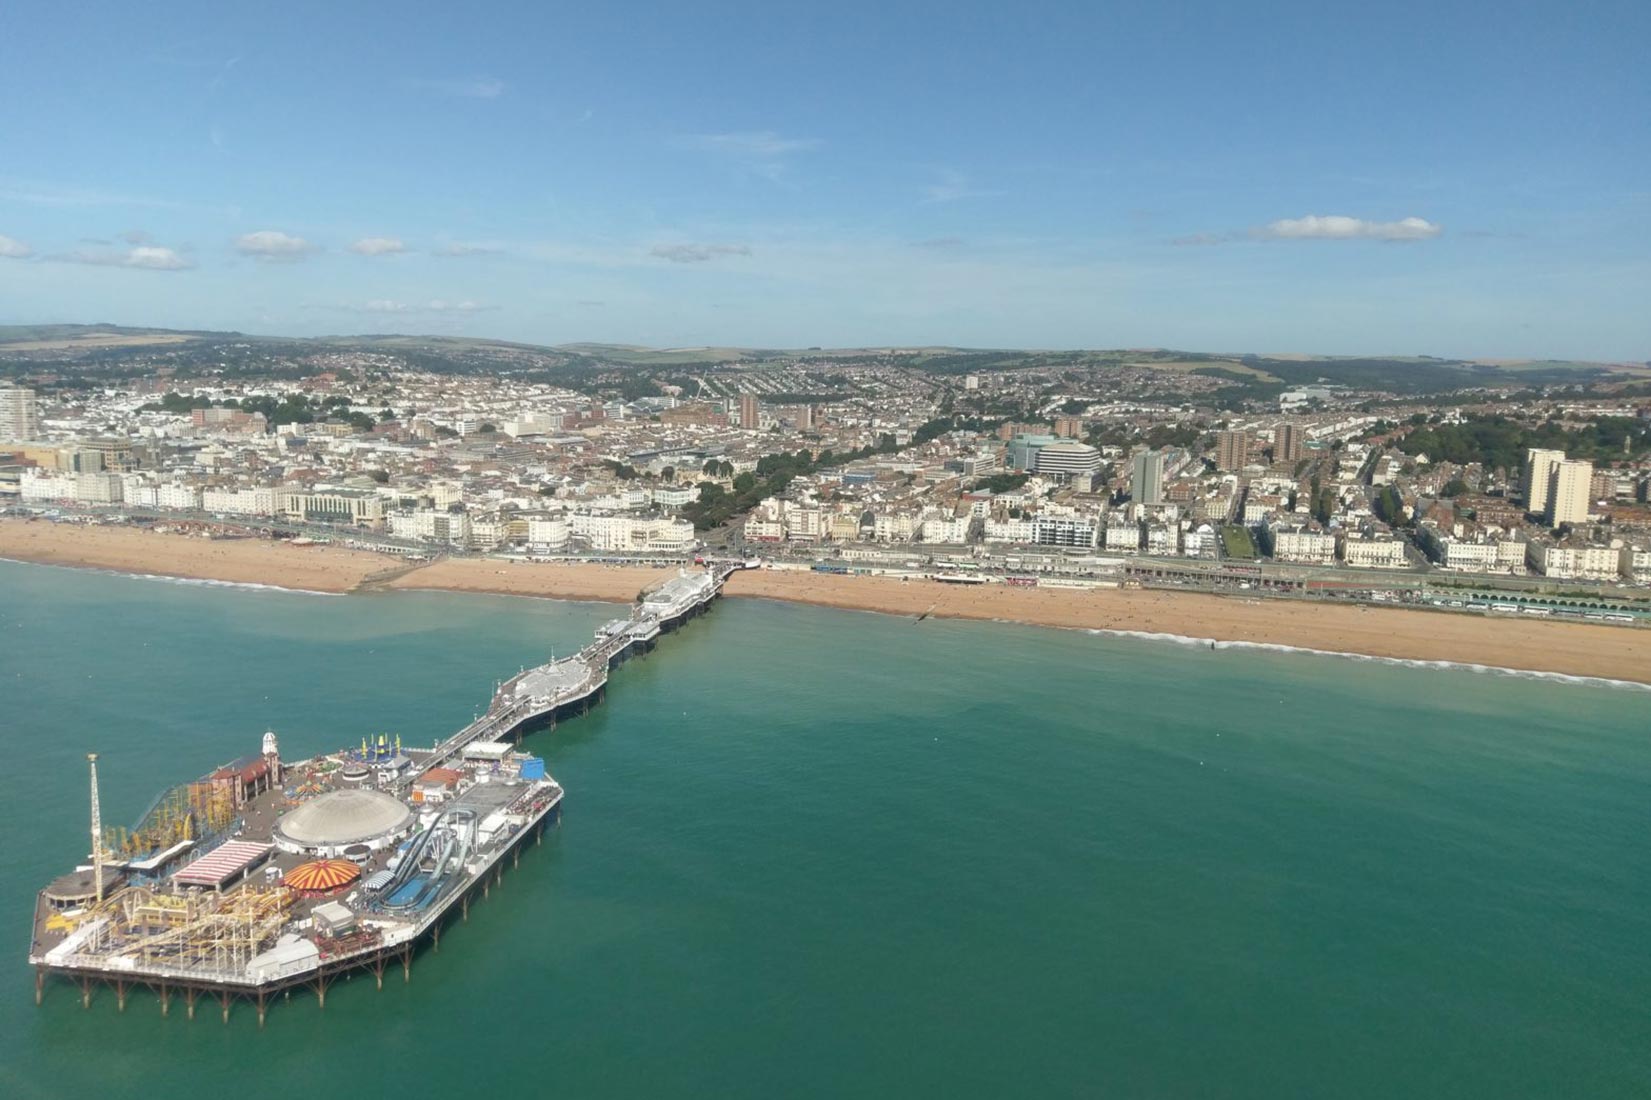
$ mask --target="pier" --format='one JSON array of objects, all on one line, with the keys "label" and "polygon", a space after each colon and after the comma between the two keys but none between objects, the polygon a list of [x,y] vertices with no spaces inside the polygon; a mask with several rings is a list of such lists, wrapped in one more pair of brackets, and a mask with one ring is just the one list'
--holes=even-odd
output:
[{"label": "pier", "polygon": [[192,1019],[198,1003],[217,1004],[226,1023],[236,1002],[251,1002],[262,1027],[270,1000],[310,988],[323,1008],[330,983],[359,971],[372,973],[379,988],[397,964],[410,982],[412,957],[422,945],[438,951],[443,926],[500,886],[506,861],[513,865],[559,816],[563,792],[539,759],[519,750],[522,738],[601,702],[613,669],[712,605],[729,575],[747,563],[721,562],[675,576],[644,596],[577,653],[526,669],[498,685],[485,714],[430,749],[405,748],[382,733],[354,748],[294,763],[282,762],[275,734],[266,734],[261,755],[243,758],[160,796],[133,830],[104,830],[99,818],[95,753],[90,757],[93,849],[89,860],[38,893],[30,955],[38,1004],[54,976],[75,984],[86,1007],[99,989],[112,989],[121,1012],[134,989],[152,990],[164,1016],[178,997]]},{"label": "pier", "polygon": [[535,730],[551,726],[569,713],[581,713],[603,697],[611,671],[631,654],[651,649],[659,637],[706,610],[721,591],[728,576],[744,566],[740,563],[714,563],[704,572],[684,574],[672,579],[631,607],[628,617],[604,624],[594,640],[576,654],[527,669],[499,685],[486,713],[433,748],[426,764],[442,766],[474,742],[517,740]]}]

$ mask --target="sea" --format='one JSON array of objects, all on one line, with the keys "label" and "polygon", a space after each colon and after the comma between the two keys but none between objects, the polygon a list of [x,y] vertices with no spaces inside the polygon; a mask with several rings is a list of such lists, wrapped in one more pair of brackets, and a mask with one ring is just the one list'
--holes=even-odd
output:
[{"label": "sea", "polygon": [[650,1097],[1651,1097],[1651,694],[1639,688],[984,623],[937,621],[730,598],[618,671],[600,708],[527,741],[567,789],[562,823],[411,968],[332,986],[324,1009],[305,991],[275,1004],[262,1031],[250,1006],[162,1018],[153,994],[133,992],[123,1014],[108,990],[83,1009],[75,986],[54,982],[37,1008],[26,958],[34,891],[87,853],[87,751],[99,752],[104,821],[133,822],[161,789],[251,751],[274,729],[289,760],[386,733],[426,745],[471,720],[503,676],[585,644],[612,605],[436,593],[328,596],[0,563],[0,1094],[11,1099],[155,1096],[205,1089],[247,1100],[315,1095]]}]

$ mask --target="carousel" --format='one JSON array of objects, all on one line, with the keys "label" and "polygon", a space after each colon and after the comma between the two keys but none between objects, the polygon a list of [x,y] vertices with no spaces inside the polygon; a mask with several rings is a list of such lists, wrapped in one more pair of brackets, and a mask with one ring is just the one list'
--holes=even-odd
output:
[{"label": "carousel", "polygon": [[356,881],[361,873],[361,868],[349,860],[323,859],[305,863],[289,871],[282,880],[282,884],[296,891],[303,897],[314,898],[332,895],[340,892]]}]

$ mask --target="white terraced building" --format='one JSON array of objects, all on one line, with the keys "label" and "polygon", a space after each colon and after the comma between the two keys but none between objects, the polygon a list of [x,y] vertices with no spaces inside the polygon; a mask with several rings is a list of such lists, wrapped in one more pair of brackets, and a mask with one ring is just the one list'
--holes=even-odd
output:
[{"label": "white terraced building", "polygon": [[592,550],[600,552],[645,552],[678,553],[693,549],[697,542],[692,524],[685,520],[657,517],[641,517],[576,513],[569,517],[570,532],[574,537],[584,540]]},{"label": "white terraced building", "polygon": [[1344,562],[1347,566],[1367,568],[1402,568],[1408,564],[1404,543],[1396,538],[1377,536],[1364,536],[1355,532],[1346,534],[1343,538],[1341,549]]},{"label": "white terraced building", "polygon": [[1621,570],[1621,548],[1601,545],[1569,546],[1557,545],[1543,541],[1534,541],[1528,544],[1528,562],[1535,571],[1549,577],[1563,579],[1607,581],[1617,579]]},{"label": "white terraced building", "polygon": [[567,548],[571,534],[571,526],[565,518],[553,517],[535,517],[529,519],[527,539],[529,546],[542,552],[558,552]]},{"label": "white terraced building", "polygon": [[1330,532],[1291,527],[1282,527],[1272,529],[1272,557],[1277,561],[1286,562],[1329,565],[1335,563],[1336,539]]}]

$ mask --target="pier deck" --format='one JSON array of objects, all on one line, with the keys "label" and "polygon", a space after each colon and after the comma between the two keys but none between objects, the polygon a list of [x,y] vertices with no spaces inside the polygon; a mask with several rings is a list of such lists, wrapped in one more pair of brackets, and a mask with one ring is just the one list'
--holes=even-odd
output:
[{"label": "pier deck", "polygon": [[[484,715],[426,751],[384,741],[288,765],[266,759],[267,772],[242,760],[190,785],[175,797],[193,832],[203,820],[219,823],[210,836],[191,835],[159,852],[120,860],[104,849],[101,898],[90,866],[78,869],[38,894],[29,960],[36,969],[36,1002],[53,974],[76,982],[88,1006],[97,987],[112,986],[123,1011],[130,988],[154,989],[166,1014],[173,992],[181,995],[192,1018],[198,997],[218,999],[226,1020],[235,999],[253,1001],[262,1025],[270,995],[299,986],[313,987],[324,1005],[327,984],[348,970],[371,969],[381,988],[385,967],[399,961],[407,979],[416,945],[438,946],[442,923],[457,909],[466,920],[472,897],[487,895],[530,838],[536,842],[559,813],[563,792],[538,759],[513,750],[523,736],[600,702],[613,667],[710,606],[739,563],[722,563],[668,580],[577,653],[522,671],[499,685]],[[321,892],[292,889],[288,877],[300,871],[345,876],[345,886]],[[225,818],[223,798],[234,798],[232,821]]]}]

